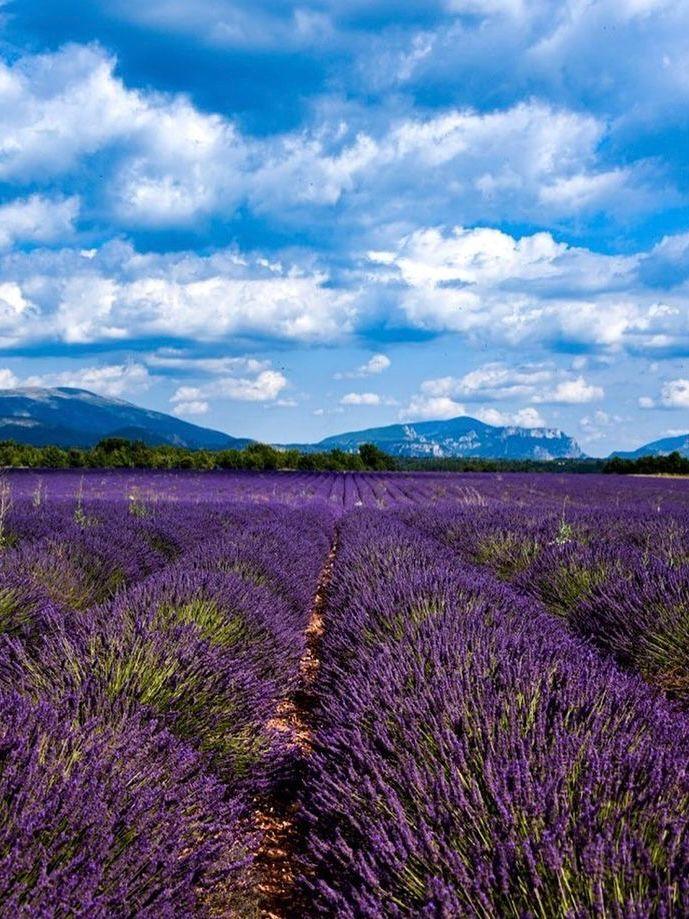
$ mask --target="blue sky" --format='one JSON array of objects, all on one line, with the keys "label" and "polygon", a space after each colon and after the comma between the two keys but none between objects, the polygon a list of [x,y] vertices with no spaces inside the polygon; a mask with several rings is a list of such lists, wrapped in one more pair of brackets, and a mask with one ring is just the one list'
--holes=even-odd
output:
[{"label": "blue sky", "polygon": [[558,426],[577,438],[587,452],[599,455],[689,428],[689,0],[425,0],[281,0],[147,0],[61,1],[0,1],[0,385],[77,385],[167,411],[198,423],[268,440],[312,440],[335,432],[393,422],[469,414],[492,423]]}]

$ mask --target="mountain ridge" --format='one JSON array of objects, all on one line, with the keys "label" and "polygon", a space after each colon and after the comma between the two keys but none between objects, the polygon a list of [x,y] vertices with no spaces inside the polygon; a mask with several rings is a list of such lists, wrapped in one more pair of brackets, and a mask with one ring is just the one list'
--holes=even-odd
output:
[{"label": "mountain ridge", "polygon": [[611,457],[619,457],[625,459],[636,459],[646,456],[654,456],[667,455],[673,452],[678,452],[683,456],[689,458],[689,433],[663,438],[647,443],[632,451],[616,451],[610,454]]},{"label": "mountain ridge", "polygon": [[291,444],[286,446],[310,452],[320,450],[341,449],[347,452],[355,451],[363,443],[372,443],[392,456],[418,458],[474,457],[487,458],[547,460],[562,458],[584,458],[585,455],[576,441],[557,428],[526,428],[515,426],[494,426],[467,416],[458,416],[453,419],[402,423],[348,432],[327,437],[315,444]]},{"label": "mountain ridge", "polygon": [[52,444],[63,447],[90,447],[105,437],[121,436],[133,440],[141,439],[151,445],[167,444],[194,449],[218,449],[244,446],[252,441],[247,438],[235,438],[228,434],[199,426],[165,413],[143,408],[118,398],[101,396],[88,390],[70,387],[43,388],[39,387],[23,387],[12,389],[0,389],[0,440],[12,440],[37,446]]}]

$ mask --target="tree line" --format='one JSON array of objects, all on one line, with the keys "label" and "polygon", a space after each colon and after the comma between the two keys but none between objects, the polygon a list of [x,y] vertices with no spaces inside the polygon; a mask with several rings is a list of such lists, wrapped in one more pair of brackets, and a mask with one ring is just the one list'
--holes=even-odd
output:
[{"label": "tree line", "polygon": [[689,459],[685,458],[678,451],[674,451],[668,455],[645,456],[633,459],[614,457],[605,462],[602,471],[609,474],[656,474],[689,475]]},{"label": "tree line", "polygon": [[302,453],[295,449],[278,450],[268,444],[252,443],[241,449],[197,450],[164,444],[152,445],[117,437],[108,437],[89,448],[65,448],[53,445],[39,446],[19,443],[9,440],[0,442],[0,467],[65,469],[72,468],[132,468],[206,470],[228,469],[261,471],[282,470],[327,471],[383,471],[398,469],[396,460],[371,444],[362,444],[356,453],[348,453],[338,449],[312,453]]},{"label": "tree line", "polygon": [[0,467],[65,469],[72,468],[143,468],[158,469],[274,471],[282,470],[354,472],[370,471],[521,472],[599,472],[607,466],[604,460],[590,459],[561,459],[549,461],[494,459],[463,457],[448,458],[426,457],[394,457],[372,444],[362,444],[354,453],[338,449],[316,452],[301,452],[295,449],[279,450],[267,444],[252,443],[241,449],[202,450],[162,444],[152,445],[119,437],[106,437],[90,448],[29,445],[9,440],[0,441]]}]

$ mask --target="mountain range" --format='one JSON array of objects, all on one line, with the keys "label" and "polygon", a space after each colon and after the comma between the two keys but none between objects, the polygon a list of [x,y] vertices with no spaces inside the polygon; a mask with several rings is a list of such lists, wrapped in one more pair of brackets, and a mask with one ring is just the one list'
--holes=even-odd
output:
[{"label": "mountain range", "polygon": [[114,436],[143,441],[153,445],[168,444],[194,449],[202,448],[217,449],[234,447],[239,448],[251,442],[249,438],[236,438],[224,433],[198,426],[164,413],[141,408],[122,400],[101,396],[85,390],[65,387],[51,388],[28,387],[0,390],[0,440],[12,440],[37,446],[51,444],[64,447],[91,447],[104,437]]},{"label": "mountain range", "polygon": [[411,424],[396,424],[331,436],[315,444],[291,445],[305,451],[340,449],[349,452],[355,451],[362,443],[372,443],[392,456],[422,458],[466,457],[548,460],[560,458],[579,458],[585,456],[576,441],[558,429],[550,428],[525,428],[513,426],[493,426],[469,417],[461,416],[453,419],[437,421],[427,421]]},{"label": "mountain range", "polygon": [[689,433],[682,435],[664,438],[651,442],[632,451],[616,451],[612,456],[618,456],[622,458],[635,459],[645,456],[653,456],[666,455],[674,452],[678,452],[683,456],[689,458]]},{"label": "mountain range", "polygon": [[[97,395],[86,390],[66,387],[51,388],[26,387],[0,390],[0,439],[36,445],[90,447],[103,438],[113,436],[142,441],[152,445],[168,444],[191,449],[238,449],[252,442],[250,438],[238,437],[190,423],[167,414],[139,407],[124,400]],[[526,428],[515,426],[493,426],[472,418],[462,416],[453,419],[382,426],[330,436],[314,444],[286,444],[306,452],[337,449],[353,453],[362,443],[372,443],[393,456],[420,458],[466,457],[547,460],[565,458],[583,458],[585,454],[575,440],[557,428]],[[689,434],[654,441],[633,451],[619,451],[611,455],[630,458],[679,452],[689,458]]]}]

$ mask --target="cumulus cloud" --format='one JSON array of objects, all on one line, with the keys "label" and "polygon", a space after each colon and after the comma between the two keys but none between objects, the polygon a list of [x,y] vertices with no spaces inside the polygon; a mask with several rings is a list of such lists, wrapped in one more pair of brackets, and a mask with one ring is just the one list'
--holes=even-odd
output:
[{"label": "cumulus cloud", "polygon": [[[0,62],[0,101],[4,131],[0,147],[0,179],[22,183],[44,181],[74,171],[90,157],[107,150],[109,172],[104,202],[113,220],[125,226],[159,228],[189,225],[216,213],[226,219],[241,205],[283,221],[295,213],[303,223],[309,211],[342,203],[354,222],[369,222],[373,207],[379,223],[405,212],[408,220],[443,219],[459,211],[465,221],[550,215],[570,218],[574,213],[640,209],[657,206],[656,186],[645,163],[605,166],[597,154],[609,128],[599,117],[529,99],[488,113],[466,108],[449,108],[429,116],[414,112],[396,117],[382,111],[362,121],[322,110],[314,121],[298,131],[252,138],[224,115],[199,111],[187,97],[129,88],[115,73],[116,59],[97,46],[70,45],[56,52],[25,56],[10,64]],[[665,200],[674,193],[665,186],[660,190]]]},{"label": "cumulus cloud", "polygon": [[200,400],[195,401],[183,401],[175,404],[171,411],[174,414],[178,416],[196,416],[206,414],[209,410],[209,406],[208,402]]},{"label": "cumulus cloud", "polygon": [[[188,252],[140,254],[127,242],[111,242],[95,249],[36,250],[0,255],[0,346],[11,348],[48,341],[84,345],[126,341],[189,340],[203,345],[232,340],[235,347],[257,340],[305,343],[335,343],[382,328],[390,337],[410,329],[427,334],[458,333],[468,344],[520,349],[526,344],[611,356],[623,350],[662,357],[689,350],[688,282],[658,289],[644,285],[642,275],[656,259],[656,250],[625,256],[604,255],[558,242],[547,232],[517,238],[495,229],[420,229],[402,238],[395,249],[370,251],[367,270],[349,272],[345,283],[316,266],[243,254],[231,248],[204,255]],[[146,361],[170,372],[216,374],[227,372],[229,359],[194,357],[195,371],[184,348],[154,352]],[[390,358],[380,353],[337,378],[364,378],[385,371]],[[455,394],[470,401],[472,389],[489,399],[490,386],[468,376]],[[522,379],[495,386],[495,390],[526,385]],[[673,247],[664,240],[661,258],[672,258]],[[678,248],[674,257],[681,261],[683,249]],[[541,372],[533,365],[526,373]]]},{"label": "cumulus cloud", "polygon": [[[139,255],[128,244],[112,243],[85,258],[76,250],[16,254],[0,265],[6,280],[0,284],[0,341],[7,345],[48,340],[79,344],[136,339],[190,339],[198,342],[259,337],[296,341],[338,341],[354,328],[357,310],[355,293],[329,286],[326,273],[276,265],[266,266],[264,260],[240,258],[234,251],[222,250],[206,257],[187,252],[170,255]],[[221,365],[206,365],[206,372],[222,372]],[[175,356],[167,355],[168,363],[175,363]]]},{"label": "cumulus cloud", "polygon": [[645,395],[638,398],[638,406],[642,409],[649,410],[657,408],[664,409],[689,409],[689,380],[682,378],[665,381],[660,388],[660,392],[656,397]]},{"label": "cumulus cloud", "polygon": [[463,404],[447,396],[420,393],[413,396],[409,403],[400,413],[401,421],[444,420],[465,415],[469,415],[487,424],[497,426],[517,426],[529,428],[543,427],[546,423],[540,413],[532,406],[525,407],[513,412],[505,412],[493,407],[473,406],[470,410]]},{"label": "cumulus cloud", "polygon": [[110,397],[116,398],[126,393],[133,394],[150,388],[151,380],[147,368],[139,363],[131,363],[88,366],[51,373],[35,374],[20,379],[10,368],[0,368],[0,388],[35,387],[65,387],[85,389]]},{"label": "cumulus cloud", "polygon": [[566,372],[547,364],[521,365],[510,366],[500,362],[492,362],[467,373],[461,377],[448,376],[424,381],[421,386],[421,393],[433,397],[451,396],[459,397],[468,402],[478,402],[519,399],[529,399],[538,403],[578,404],[597,400],[604,396],[602,388],[588,383],[582,376],[573,377]]},{"label": "cumulus cloud", "polygon": [[400,413],[400,420],[444,420],[466,414],[465,406],[446,396],[429,396],[418,394],[411,398],[409,403]]},{"label": "cumulus cloud", "polygon": [[685,379],[676,379],[666,382],[662,387],[660,401],[663,407],[676,409],[679,408],[684,409],[689,408],[689,380]]},{"label": "cumulus cloud", "polygon": [[288,384],[286,377],[280,372],[273,370],[262,370],[254,377],[220,377],[208,383],[197,386],[180,386],[172,396],[170,401],[175,404],[188,405],[192,403],[204,402],[210,398],[218,398],[236,401],[257,402],[266,402],[275,400],[282,391]]},{"label": "cumulus cloud", "polygon": [[[686,63],[689,5],[683,0],[599,0],[595,3],[564,3],[554,0],[448,0],[442,5],[449,16],[437,19],[423,29],[426,43],[432,45],[432,54],[412,56],[417,30],[378,35],[359,65],[364,79],[381,89],[400,85],[409,90],[442,85],[458,97],[499,92],[520,97],[535,95],[548,100],[584,99],[591,108],[613,113],[622,121],[647,128],[648,122],[681,118],[682,108],[689,96],[689,81]],[[589,75],[605,60],[605,79],[592,82]]]},{"label": "cumulus cloud", "polygon": [[382,401],[379,394],[368,392],[359,393],[355,392],[349,392],[340,399],[340,405],[351,406],[376,406],[380,405]]},{"label": "cumulus cloud", "polygon": [[97,46],[69,45],[54,53],[24,56],[12,64],[0,63],[0,108],[3,112],[3,137],[0,143],[0,178],[17,182],[41,181],[74,170],[82,160],[106,149],[112,150],[110,183],[112,207],[122,220],[159,226],[184,223],[216,207],[229,207],[238,199],[235,184],[249,151],[231,123],[217,115],[200,113],[187,98],[129,89],[115,73],[116,60]]},{"label": "cumulus cloud", "polygon": [[18,378],[12,370],[8,368],[0,368],[0,389],[13,389],[20,385]]},{"label": "cumulus cloud", "polygon": [[13,281],[1,281],[0,286],[0,344],[11,347],[22,337],[21,329],[26,328],[36,320],[37,312],[32,303],[27,299],[21,286]]},{"label": "cumulus cloud", "polygon": [[369,260],[378,267],[374,276],[382,283],[400,285],[399,302],[403,322],[427,332],[457,332],[474,343],[487,341],[516,348],[529,340],[552,346],[566,345],[570,349],[609,351],[643,351],[660,355],[689,346],[689,313],[685,307],[686,293],[682,288],[657,290],[645,286],[641,274],[656,257],[655,250],[644,254],[619,256],[602,254],[558,242],[547,232],[517,238],[495,229],[456,227],[451,231],[429,228],[417,230],[401,239],[395,250],[369,251]]},{"label": "cumulus cloud", "polygon": [[657,186],[645,162],[608,168],[598,164],[598,150],[608,130],[604,120],[530,100],[491,112],[479,112],[470,108],[446,110],[428,117],[417,115],[384,121],[383,126],[353,132],[341,118],[334,126],[326,123],[311,135],[278,138],[263,150],[259,166],[251,177],[249,199],[258,210],[288,210],[308,206],[329,206],[341,202],[344,210],[354,215],[363,208],[368,218],[374,207],[378,221],[406,218],[410,221],[445,219],[458,212],[466,222],[519,216],[542,221],[544,216],[570,218],[574,214],[644,210],[657,205],[659,199],[679,201],[679,195],[670,188]]},{"label": "cumulus cloud", "polygon": [[74,224],[79,212],[79,198],[75,196],[64,198],[49,198],[34,194],[27,198],[13,200],[0,206],[0,249],[6,249],[20,242],[47,243],[66,240],[74,234]]},{"label": "cumulus cloud", "polygon": [[492,362],[467,373],[460,378],[449,376],[423,381],[421,388],[423,393],[433,396],[449,395],[462,398],[467,401],[479,401],[509,399],[532,396],[542,382],[550,382],[554,375],[554,369],[541,365],[510,366],[499,362]]},{"label": "cumulus cloud", "polygon": [[551,390],[534,397],[534,401],[538,402],[560,404],[583,404],[601,400],[604,396],[604,391],[602,387],[588,383],[583,377],[580,376],[574,379],[561,381]]},{"label": "cumulus cloud", "polygon": [[516,426],[528,428],[546,427],[546,422],[541,414],[533,406],[529,406],[514,412],[503,412],[493,408],[479,409],[477,417],[486,423],[498,426]]},{"label": "cumulus cloud", "polygon": [[360,378],[380,374],[391,366],[391,359],[386,355],[381,353],[377,353],[353,371],[334,373],[334,379],[347,379]]}]

